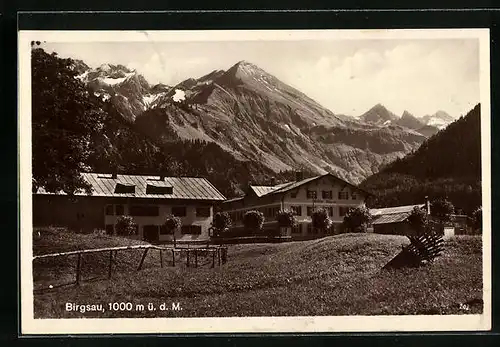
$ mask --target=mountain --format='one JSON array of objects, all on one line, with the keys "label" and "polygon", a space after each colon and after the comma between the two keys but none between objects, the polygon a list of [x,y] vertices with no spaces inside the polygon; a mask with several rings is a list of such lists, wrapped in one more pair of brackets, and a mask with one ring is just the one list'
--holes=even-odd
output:
[{"label": "mountain", "polygon": [[480,105],[478,105],[465,116],[457,120],[424,142],[419,149],[408,154],[404,158],[396,160],[362,182],[360,186],[377,194],[377,198],[371,203],[375,206],[385,206],[421,203],[426,195],[432,198],[447,196],[455,206],[466,212],[470,212],[481,203],[481,160]]},{"label": "mountain", "polygon": [[423,123],[426,125],[434,126],[438,128],[438,129],[442,129],[455,120],[454,118],[444,111],[437,111],[437,112],[431,115],[427,115],[421,118]]},{"label": "mountain", "polygon": [[276,172],[304,167],[319,173],[332,172],[343,178],[355,183],[377,171],[379,167],[416,148],[426,139],[423,135],[396,127],[383,127],[358,121],[351,117],[333,113],[299,91],[289,86],[252,63],[241,61],[225,71],[216,71],[199,79],[189,79],[172,88],[185,94],[185,99],[175,103],[169,93],[159,98],[157,106],[146,111],[136,119],[136,125],[152,137],[164,142],[177,138],[184,139],[196,139],[215,142],[239,159],[262,163]]},{"label": "mountain", "polygon": [[417,130],[423,127],[424,123],[412,115],[412,114],[405,110],[400,118],[394,121],[394,123],[398,124],[398,125],[406,127],[410,129]]},{"label": "mountain", "polygon": [[157,98],[168,93],[172,89],[166,85],[160,84],[151,87],[143,76],[133,70],[121,65],[104,64],[95,69],[91,69],[80,61],[74,67],[80,74],[75,78],[79,79],[93,90],[95,95],[105,100],[110,100],[125,119],[131,122],[135,121],[135,118],[146,110],[154,105]]},{"label": "mountain", "polygon": [[[294,170],[303,170],[313,173],[330,172],[353,183],[357,183],[376,172],[383,166],[419,147],[426,137],[414,130],[391,124],[380,125],[370,121],[373,117],[368,116],[366,121],[330,111],[298,90],[286,84],[252,63],[241,61],[226,70],[215,70],[199,78],[189,78],[171,87],[161,84],[150,86],[140,74],[122,65],[106,64],[94,69],[86,67],[83,62],[73,63],[77,79],[86,85],[102,102],[112,105],[115,117],[119,117],[120,127],[116,126],[105,142],[106,153],[113,153],[124,170],[140,170],[141,165],[149,169],[169,170],[167,163],[171,162],[181,169],[175,172],[203,175],[224,186],[224,195],[233,196],[241,192],[241,186],[252,180],[265,180],[272,176],[283,177]],[[381,105],[372,108],[372,113],[393,120],[398,118]],[[119,136],[126,126],[134,141],[128,143]],[[101,169],[107,160],[105,156],[99,160]],[[140,143],[140,136],[154,147]],[[140,157],[143,152],[148,153],[147,160]],[[192,155],[180,148],[187,147]],[[136,159],[138,164],[131,165]],[[185,153],[185,158],[178,156]]]},{"label": "mountain", "polygon": [[359,118],[365,122],[378,125],[385,125],[392,124],[399,119],[397,116],[386,108],[386,107],[379,103],[363,114]]}]

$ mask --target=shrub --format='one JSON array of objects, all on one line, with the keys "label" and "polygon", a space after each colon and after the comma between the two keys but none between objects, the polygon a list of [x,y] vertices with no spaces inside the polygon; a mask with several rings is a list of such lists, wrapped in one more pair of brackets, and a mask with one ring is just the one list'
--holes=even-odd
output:
[{"label": "shrub", "polygon": [[214,215],[212,223],[212,228],[214,235],[212,236],[220,236],[226,232],[231,227],[232,223],[230,215],[226,212],[218,212]]},{"label": "shrub", "polygon": [[116,234],[120,236],[125,236],[134,235],[136,231],[136,224],[132,216],[123,215],[123,216],[118,217],[117,221],[115,226]]},{"label": "shrub", "polygon": [[438,199],[431,202],[430,208],[430,212],[431,216],[435,218],[438,221],[443,224],[451,221],[451,215],[454,211],[454,207],[452,203],[445,199]]},{"label": "shrub", "polygon": [[417,206],[412,209],[412,210],[407,220],[410,225],[411,228],[416,231],[417,234],[420,234],[424,232],[426,228],[428,221],[427,215],[426,211],[421,208]]},{"label": "shrub", "polygon": [[343,224],[343,228],[349,230],[353,232],[361,232],[365,230],[367,226],[371,221],[372,217],[369,211],[369,209],[364,206],[359,207],[350,208],[344,217]]},{"label": "shrub", "polygon": [[278,212],[276,216],[276,220],[280,229],[283,228],[291,228],[297,225],[297,220],[295,215],[293,211],[288,209],[283,209]]},{"label": "shrub", "polygon": [[243,217],[243,223],[246,229],[261,231],[265,220],[263,213],[258,211],[252,210],[250,210],[245,213]]},{"label": "shrub", "polygon": [[312,227],[317,230],[321,230],[324,231],[330,228],[331,223],[332,223],[330,218],[329,218],[327,210],[322,208],[319,208],[314,210],[311,216],[312,222]]},{"label": "shrub", "polygon": [[164,225],[168,233],[175,235],[175,231],[179,229],[181,227],[182,223],[180,218],[172,215],[168,215],[165,221]]},{"label": "shrub", "polygon": [[472,215],[472,224],[475,230],[480,230],[482,229],[482,208],[481,206],[474,210],[474,211]]}]

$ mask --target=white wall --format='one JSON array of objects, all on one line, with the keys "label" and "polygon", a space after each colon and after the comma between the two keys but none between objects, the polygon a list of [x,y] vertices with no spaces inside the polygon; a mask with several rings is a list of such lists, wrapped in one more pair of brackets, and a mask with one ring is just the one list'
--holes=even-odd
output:
[{"label": "white wall", "polygon": [[[213,207],[205,205],[186,205],[178,204],[174,205],[159,205],[159,216],[132,216],[135,222],[139,227],[139,234],[133,238],[143,239],[143,227],[146,225],[160,225],[164,224],[166,217],[172,213],[172,206],[186,206],[186,217],[178,217],[181,219],[182,225],[197,225],[201,226],[201,234],[182,234],[180,229],[176,234],[176,239],[181,241],[188,240],[198,240],[207,239],[209,236],[208,230],[211,225],[213,214]],[[196,216],[196,207],[210,207],[210,217],[200,217]],[[105,215],[105,224],[115,224],[118,216],[112,215],[114,216]],[[159,235],[159,241],[167,241],[173,239],[172,235]],[[129,205],[124,205],[125,209],[124,214],[128,216],[129,210]],[[138,202],[137,205],[141,205]]]}]

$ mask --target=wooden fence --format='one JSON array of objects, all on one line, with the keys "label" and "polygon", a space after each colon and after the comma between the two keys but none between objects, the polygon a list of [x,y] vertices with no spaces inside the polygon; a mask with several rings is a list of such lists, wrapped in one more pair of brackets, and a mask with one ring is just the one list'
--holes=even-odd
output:
[{"label": "wooden fence", "polygon": [[103,248],[81,250],[39,255],[33,257],[33,261],[38,259],[42,259],[65,256],[77,255],[77,261],[75,278],[76,284],[80,284],[81,280],[82,254],[91,253],[100,253],[109,252],[108,279],[112,278],[112,272],[113,258],[116,258],[117,251],[122,251],[140,249],[144,249],[142,256],[137,268],[137,271],[141,270],[144,261],[150,249],[159,251],[160,259],[160,267],[163,267],[163,253],[167,252],[171,253],[172,259],[172,267],[176,265],[175,257],[176,253],[182,254],[182,252],[186,252],[186,267],[192,267],[190,266],[198,267],[198,255],[202,252],[211,253],[212,259],[211,267],[220,266],[227,262],[227,246],[210,246],[210,245],[195,247],[163,247],[155,245],[134,245],[132,246],[127,246]]}]

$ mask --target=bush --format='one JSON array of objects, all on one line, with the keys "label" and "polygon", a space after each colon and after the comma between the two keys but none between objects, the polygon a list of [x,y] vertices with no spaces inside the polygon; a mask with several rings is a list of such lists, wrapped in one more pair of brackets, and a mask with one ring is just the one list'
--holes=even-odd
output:
[{"label": "bush", "polygon": [[295,215],[293,211],[288,209],[284,209],[279,211],[276,216],[276,220],[280,228],[288,228],[293,227],[297,225],[297,220]]},{"label": "bush", "polygon": [[472,214],[472,225],[475,230],[481,230],[482,228],[482,208],[480,205]]},{"label": "bush", "polygon": [[369,211],[369,209],[364,206],[359,207],[351,208],[347,211],[345,217],[344,215],[343,226],[344,230],[349,230],[352,232],[363,232],[371,221],[372,217]]},{"label": "bush", "polygon": [[213,236],[217,237],[222,235],[228,231],[232,224],[232,222],[230,216],[227,212],[217,212],[214,216],[213,218],[212,225],[211,229],[213,230]]},{"label": "bush", "polygon": [[420,234],[424,232],[426,228],[428,221],[427,215],[426,211],[421,208],[417,206],[415,207],[414,207],[410,214],[408,218],[408,222],[413,230],[415,230],[417,234]]},{"label": "bush", "polygon": [[295,215],[293,211],[288,209],[283,209],[278,212],[276,216],[276,220],[278,225],[278,229],[270,229],[270,235],[268,236],[281,236],[282,234],[282,228],[287,228],[285,229],[291,228],[297,225],[297,220]]},{"label": "bush", "polygon": [[431,216],[435,218],[435,219],[443,224],[451,221],[451,215],[454,211],[454,207],[452,203],[445,199],[438,199],[431,202],[430,208],[430,212]]},{"label": "bush", "polygon": [[327,210],[322,208],[319,208],[314,210],[311,216],[312,223],[312,227],[317,230],[320,230],[324,231],[330,228],[330,227],[332,223],[330,218],[329,218]]},{"label": "bush", "polygon": [[165,221],[164,225],[168,233],[173,234],[175,235],[175,231],[179,229],[181,227],[182,223],[180,218],[172,215],[168,215]]},{"label": "bush", "polygon": [[136,231],[136,224],[132,216],[123,215],[123,216],[118,217],[117,221],[115,226],[116,234],[120,236],[127,236],[134,235]]},{"label": "bush", "polygon": [[258,231],[262,230],[263,225],[265,220],[263,213],[258,211],[252,210],[250,210],[245,213],[243,217],[243,223],[246,229],[254,230]]}]

